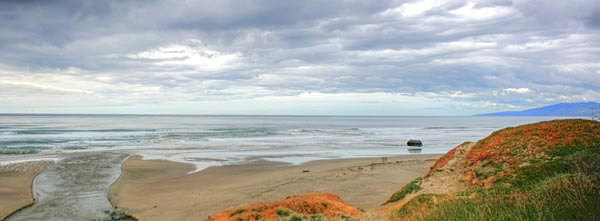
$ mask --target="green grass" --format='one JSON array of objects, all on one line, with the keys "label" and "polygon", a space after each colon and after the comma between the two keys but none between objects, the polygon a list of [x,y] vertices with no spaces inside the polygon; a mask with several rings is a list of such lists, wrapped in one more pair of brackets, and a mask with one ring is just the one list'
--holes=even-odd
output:
[{"label": "green grass", "polygon": [[397,210],[393,212],[392,217],[396,219],[401,218],[409,217],[412,216],[416,216],[413,214],[421,214],[420,210],[425,209],[427,210],[434,205],[434,200],[437,196],[438,195],[430,194],[421,194],[413,199],[404,206]]},{"label": "green grass", "polygon": [[295,215],[294,215],[288,220],[291,221],[302,221],[303,220],[302,217]]},{"label": "green grass", "polygon": [[278,216],[282,217],[286,217],[290,215],[290,211],[288,210],[280,209],[279,208],[276,212]]},{"label": "green grass", "polygon": [[393,194],[390,198],[385,204],[391,203],[399,201],[403,199],[408,195],[416,192],[422,189],[420,185],[422,178],[417,178],[406,185],[401,189]]},{"label": "green grass", "polygon": [[559,174],[565,174],[582,173],[589,176],[592,176],[600,174],[600,164],[597,163],[600,158],[600,142],[595,143],[597,144],[586,146],[580,144],[569,146],[559,146],[547,152],[549,159],[534,159],[532,164],[517,169],[515,178],[509,181],[515,187],[526,188],[534,185],[539,182]]},{"label": "green grass", "polygon": [[322,214],[314,214],[310,216],[310,220],[313,221],[322,221],[324,219]]},{"label": "green grass", "polygon": [[[574,175],[556,176],[541,183],[531,190],[527,191],[514,191],[507,194],[501,192],[479,195],[473,199],[467,198],[459,198],[446,202],[434,205],[430,197],[419,197],[416,206],[423,206],[422,202],[429,205],[425,208],[433,208],[429,213],[419,214],[411,218],[418,220],[596,220],[600,219],[600,188],[591,184],[591,180],[584,176]],[[405,210],[396,212],[395,217],[404,217],[414,215]]]},{"label": "green grass", "polygon": [[600,142],[593,145],[560,146],[548,151],[546,157],[535,159],[532,164],[520,168],[515,171],[516,176],[503,179],[489,189],[473,188],[456,195],[457,196],[424,194],[416,197],[399,210],[394,211],[392,215],[394,219],[411,220],[600,220]]}]

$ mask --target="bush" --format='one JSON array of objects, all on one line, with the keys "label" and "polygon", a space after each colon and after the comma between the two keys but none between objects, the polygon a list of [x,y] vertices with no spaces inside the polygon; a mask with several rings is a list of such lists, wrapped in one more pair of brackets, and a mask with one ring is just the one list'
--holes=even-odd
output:
[{"label": "bush", "polygon": [[291,221],[302,221],[303,220],[302,217],[295,215],[294,215],[288,220]]},{"label": "bush", "polygon": [[278,209],[276,212],[278,216],[286,217],[290,215],[290,212],[288,210]]}]

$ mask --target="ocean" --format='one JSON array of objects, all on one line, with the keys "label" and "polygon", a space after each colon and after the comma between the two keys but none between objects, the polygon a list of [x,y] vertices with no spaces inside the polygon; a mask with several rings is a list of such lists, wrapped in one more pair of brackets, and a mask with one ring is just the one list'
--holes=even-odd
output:
[{"label": "ocean", "polygon": [[422,153],[443,153],[465,141],[476,141],[501,128],[554,119],[558,117],[378,117],[344,116],[222,116],[192,115],[27,115],[5,114],[0,116],[0,162],[5,161],[54,156],[59,157],[73,152],[106,151],[139,154],[148,159],[166,159],[195,164],[199,170],[211,166],[258,160],[282,161],[296,164],[319,159],[385,156],[410,154],[406,142],[410,139],[418,139],[423,141]]}]

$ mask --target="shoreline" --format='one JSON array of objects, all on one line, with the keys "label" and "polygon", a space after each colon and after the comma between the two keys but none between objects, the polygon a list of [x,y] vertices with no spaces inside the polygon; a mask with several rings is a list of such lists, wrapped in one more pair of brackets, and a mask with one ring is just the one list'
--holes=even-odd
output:
[{"label": "shoreline", "polygon": [[387,200],[394,190],[423,174],[441,154],[411,154],[386,157],[387,162],[382,162],[382,157],[332,159],[316,160],[297,165],[279,162],[261,160],[248,163],[209,167],[201,171],[187,174],[195,169],[191,164],[162,160],[146,160],[138,156],[131,156],[121,164],[121,176],[110,187],[108,193],[109,201],[117,210],[140,220],[156,219],[201,220],[215,212],[235,206],[257,202],[269,201],[295,195],[318,192],[332,192],[340,195],[346,202],[364,209],[375,208]]},{"label": "shoreline", "polygon": [[20,160],[4,161],[0,161],[0,166],[8,166],[12,164],[17,164],[34,162],[43,161],[50,161],[55,163],[60,160],[60,158],[52,157],[50,158],[33,158]]},{"label": "shoreline", "polygon": [[44,152],[28,154],[0,154],[0,166],[18,163],[48,160],[56,163],[67,158],[80,155],[96,155],[106,153],[114,153],[125,154],[129,156],[140,156],[148,160],[163,160],[194,165],[196,168],[188,173],[193,173],[201,171],[210,167],[214,167],[245,164],[251,163],[255,161],[264,161],[279,162],[291,165],[301,165],[315,161],[328,160],[353,159],[391,157],[397,157],[417,155],[444,155],[445,151],[440,152],[431,150],[412,153],[407,150],[411,147],[398,149],[400,151],[393,154],[381,154],[381,155],[365,153],[356,154],[356,153],[346,155],[342,154],[329,154],[323,155],[311,153],[255,153],[244,155],[228,155],[210,156],[204,157],[195,155],[201,154],[194,148],[137,148],[107,149],[62,150],[53,152]]}]

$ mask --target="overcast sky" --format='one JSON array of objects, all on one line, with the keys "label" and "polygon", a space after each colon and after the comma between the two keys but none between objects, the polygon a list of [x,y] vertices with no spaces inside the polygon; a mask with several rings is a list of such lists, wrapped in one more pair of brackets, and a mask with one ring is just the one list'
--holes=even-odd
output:
[{"label": "overcast sky", "polygon": [[492,111],[515,110],[562,102],[600,101],[600,0],[492,0],[486,1],[436,0],[414,1],[277,1],[245,0],[193,1],[105,1],[1,0],[0,5],[0,113],[121,113],[242,114],[446,115],[468,115]]}]

